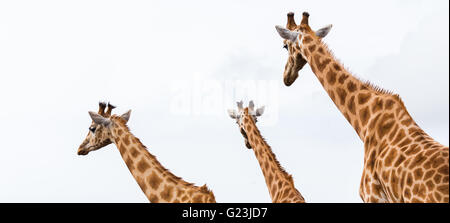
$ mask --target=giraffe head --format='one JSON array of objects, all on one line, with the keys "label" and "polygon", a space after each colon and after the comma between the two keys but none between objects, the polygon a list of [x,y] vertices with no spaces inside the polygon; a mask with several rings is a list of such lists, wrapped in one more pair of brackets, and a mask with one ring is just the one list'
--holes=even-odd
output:
[{"label": "giraffe head", "polygon": [[[89,128],[89,131],[85,139],[79,147],[78,150],[78,155],[87,155],[89,152],[97,150],[106,146],[110,144],[114,141],[112,133],[112,127],[116,126],[115,122],[121,121],[126,123],[129,119],[131,110],[125,113],[120,116],[113,115],[111,116],[112,109],[116,108],[113,105],[100,102],[99,105],[99,109],[97,113],[89,111],[89,114],[92,120],[92,122]],[[107,112],[104,111],[107,106]]]},{"label": "giraffe head", "polygon": [[244,126],[244,121],[245,119],[249,119],[251,118],[255,123],[257,122],[257,118],[263,114],[264,110],[264,106],[261,107],[255,110],[254,108],[255,108],[253,101],[249,101],[249,106],[245,108],[243,108],[243,102],[241,101],[237,103],[237,110],[233,109],[228,109],[228,113],[232,119],[236,120],[236,123],[239,125],[240,131],[243,136],[245,140],[245,144],[248,149],[252,149],[248,141],[247,133],[246,132]]},{"label": "giraffe head", "polygon": [[329,25],[314,32],[310,27],[308,23],[309,14],[306,12],[303,13],[303,17],[300,25],[297,25],[294,19],[294,12],[287,13],[287,23],[286,28],[278,25],[276,26],[276,30],[283,39],[284,47],[289,53],[289,57],[285,67],[285,69],[283,77],[285,85],[288,86],[292,85],[298,76],[298,73],[303,67],[307,62],[307,56],[303,55],[302,50],[303,46],[304,38],[314,39],[315,38],[321,39],[327,35],[333,25]]}]

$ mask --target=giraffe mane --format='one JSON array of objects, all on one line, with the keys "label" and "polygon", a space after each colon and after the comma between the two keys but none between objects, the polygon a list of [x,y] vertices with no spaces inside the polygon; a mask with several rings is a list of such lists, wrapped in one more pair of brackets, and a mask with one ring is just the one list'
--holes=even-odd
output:
[{"label": "giraffe mane", "polygon": [[262,140],[265,146],[266,145],[268,147],[270,154],[273,158],[279,170],[287,177],[291,176],[279,162],[272,150],[272,149],[268,143],[267,143],[265,139],[261,134],[259,130],[260,129],[256,129],[258,134],[260,135]]},{"label": "giraffe mane", "polygon": [[[266,146],[267,146],[269,150],[271,155],[272,155],[275,162],[278,168],[281,172],[288,180],[289,183],[295,188],[294,182],[293,179],[292,175],[288,173],[285,169],[280,163],[276,157],[276,156],[273,152],[271,147],[268,144],[265,139],[260,133],[258,129],[257,130],[258,132],[261,136],[261,138]],[[296,189],[295,189],[296,193],[302,196],[300,192]]]},{"label": "giraffe mane", "polygon": [[343,69],[351,75],[362,83],[364,87],[365,87],[376,92],[377,93],[384,95],[388,95],[393,96],[394,99],[398,102],[399,102],[402,107],[406,109],[406,108],[399,94],[394,93],[392,90],[388,90],[381,87],[373,83],[368,80],[365,80],[357,75],[356,75],[346,66],[344,64],[341,60],[336,57],[334,53],[322,39],[318,38],[319,43],[320,43],[323,47],[331,56],[335,61],[343,67]]}]

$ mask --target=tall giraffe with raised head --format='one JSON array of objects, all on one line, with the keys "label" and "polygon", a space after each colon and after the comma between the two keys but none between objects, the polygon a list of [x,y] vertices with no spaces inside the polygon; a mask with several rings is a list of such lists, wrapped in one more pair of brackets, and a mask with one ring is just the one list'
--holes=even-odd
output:
[{"label": "tall giraffe with raised head", "polygon": [[150,202],[155,203],[163,202],[166,203],[211,203],[215,202],[214,194],[208,189],[206,185],[199,187],[187,182],[176,176],[162,166],[159,162],[135,136],[130,131],[127,125],[130,115],[131,110],[119,116],[110,114],[114,106],[108,104],[108,109],[105,113],[106,103],[100,103],[98,113],[88,112],[92,120],[87,137],[79,147],[78,151],[78,155],[87,155],[89,152],[94,151],[113,143],[116,145],[122,157],[131,173]]},{"label": "tall giraffe with raised head", "polygon": [[289,58],[284,71],[284,81],[287,86],[291,85],[298,76],[299,71],[307,62],[325,90],[340,111],[353,127],[360,138],[364,143],[364,165],[360,188],[360,195],[363,201],[368,202],[449,202],[449,148],[435,141],[420,128],[410,115],[399,96],[369,83],[360,80],[347,71],[341,63],[337,61],[321,39],[331,30],[331,25],[314,32],[308,24],[309,14],[305,11],[300,25],[295,24],[294,13],[289,13],[286,28],[276,25],[276,29],[284,41],[285,46],[289,52]]},{"label": "tall giraffe with raised head", "polygon": [[249,106],[243,109],[243,102],[237,102],[238,110],[227,110],[232,119],[235,119],[245,140],[245,144],[248,149],[253,149],[262,171],[273,203],[304,203],[305,201],[300,192],[295,188],[292,176],[285,171],[276,158],[276,157],[272,150],[261,135],[259,130],[256,125],[257,117],[262,115],[264,111],[264,107],[254,110],[254,105],[252,101],[249,102]]}]

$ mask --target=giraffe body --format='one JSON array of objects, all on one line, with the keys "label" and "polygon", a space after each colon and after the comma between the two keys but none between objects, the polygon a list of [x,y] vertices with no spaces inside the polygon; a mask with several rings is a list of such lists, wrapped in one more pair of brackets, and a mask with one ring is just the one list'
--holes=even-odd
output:
[{"label": "giraffe body", "polygon": [[156,157],[149,153],[147,149],[129,130],[126,124],[130,115],[130,111],[121,116],[114,115],[110,115],[111,111],[106,113],[102,112],[106,104],[100,103],[100,108],[98,113],[89,112],[93,121],[88,134],[85,140],[80,146],[78,150],[78,155],[86,155],[91,151],[99,149],[111,143],[116,145],[122,157],[131,173],[150,202],[155,203],[214,203],[215,199],[214,194],[205,186],[199,187],[187,182],[176,176],[160,164]]},{"label": "giraffe body", "polygon": [[322,40],[331,27],[326,32],[313,32],[309,26],[308,21],[309,13],[303,13],[303,18],[300,25],[296,25],[292,13],[289,13],[287,28],[276,27],[289,51],[289,57],[284,74],[285,85],[289,86],[295,81],[301,68],[307,62],[323,87],[337,107],[352,126],[364,144],[364,166],[360,186],[360,196],[364,202],[449,202],[449,148],[435,141],[420,128],[410,115],[399,96],[369,83],[361,81],[345,69],[334,57]]},{"label": "giraffe body", "polygon": [[306,203],[300,192],[295,188],[292,176],[285,171],[278,161],[270,146],[265,141],[256,125],[257,116],[261,116],[264,110],[260,108],[253,112],[253,102],[251,101],[249,106],[244,109],[242,107],[242,102],[238,102],[238,111],[229,111],[231,117],[237,120],[241,132],[244,137],[246,147],[253,150],[262,170],[273,204],[274,203]]}]

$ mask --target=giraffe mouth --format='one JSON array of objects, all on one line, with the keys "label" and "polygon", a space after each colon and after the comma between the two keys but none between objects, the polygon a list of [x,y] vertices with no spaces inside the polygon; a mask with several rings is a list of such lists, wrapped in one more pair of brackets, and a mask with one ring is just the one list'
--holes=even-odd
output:
[{"label": "giraffe mouth", "polygon": [[93,148],[96,146],[82,147],[80,146],[77,152],[78,155],[84,155],[82,156],[86,155],[90,152],[96,149]]},{"label": "giraffe mouth", "polygon": [[77,155],[86,155],[90,152],[88,147],[88,149],[83,148],[79,148],[77,152]]}]

